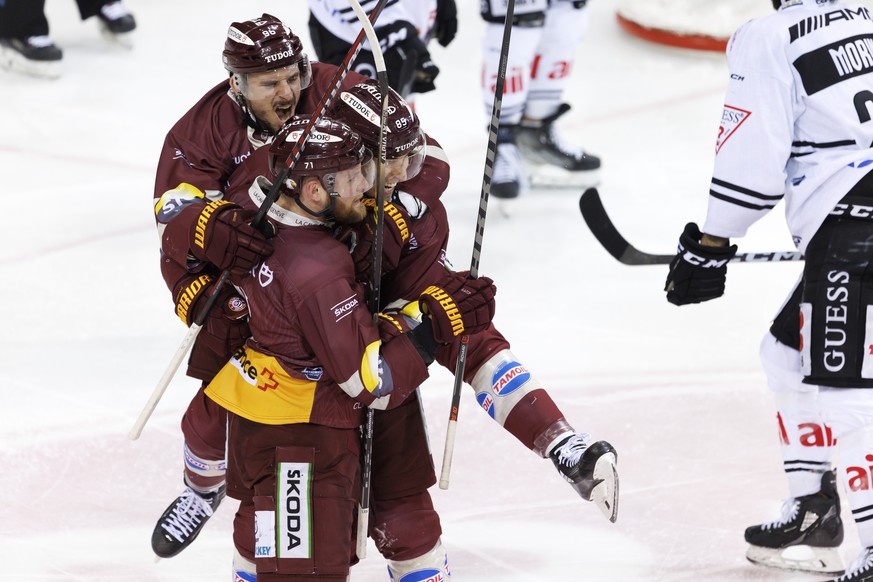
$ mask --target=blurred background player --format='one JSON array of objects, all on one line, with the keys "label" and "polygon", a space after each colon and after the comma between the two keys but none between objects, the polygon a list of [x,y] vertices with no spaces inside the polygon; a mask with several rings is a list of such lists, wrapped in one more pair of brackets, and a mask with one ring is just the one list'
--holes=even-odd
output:
[{"label": "blurred background player", "polygon": [[[499,198],[515,198],[532,184],[539,185],[589,186],[598,183],[600,159],[563,140],[555,126],[556,120],[569,111],[571,106],[562,102],[563,93],[568,84],[578,46],[586,31],[588,19],[585,0],[531,0],[515,6],[498,135],[498,144],[490,193]],[[483,102],[490,119],[496,83],[506,10],[506,0],[481,0],[481,14],[486,23],[483,45]]]},{"label": "blurred background player", "polygon": [[[453,39],[457,31],[457,13],[455,0],[397,0],[386,3],[374,27],[379,38],[385,61],[389,85],[409,101],[412,94],[435,90],[434,81],[440,71],[431,58],[426,45],[433,37],[445,48]],[[308,0],[310,8],[309,26],[311,42],[320,61],[340,65],[362,28],[347,0]],[[351,69],[369,78],[376,78],[375,64],[366,39]],[[361,1],[362,8],[369,14],[376,4],[376,0]]]},{"label": "blurred background player", "polygon": [[[49,35],[49,24],[44,12],[45,0],[5,0],[0,3],[0,67],[36,76],[55,78],[61,75],[62,50],[54,44]],[[119,0],[76,0],[82,21],[96,15],[105,35],[126,45],[130,43],[129,34],[137,27],[134,17]]]}]

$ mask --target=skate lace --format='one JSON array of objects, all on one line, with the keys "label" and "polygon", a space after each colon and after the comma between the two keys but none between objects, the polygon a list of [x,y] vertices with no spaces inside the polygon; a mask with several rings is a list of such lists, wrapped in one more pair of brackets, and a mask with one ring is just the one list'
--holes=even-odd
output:
[{"label": "skate lace", "polygon": [[101,9],[101,12],[106,19],[113,21],[122,18],[130,14],[126,7],[119,1],[104,5]]},{"label": "skate lace", "polygon": [[866,548],[861,556],[851,563],[844,575],[836,579],[834,582],[849,582],[857,577],[858,575],[867,573],[873,566],[873,548]]},{"label": "skate lace", "polygon": [[514,181],[519,181],[522,170],[522,158],[517,146],[511,143],[498,145],[497,153],[494,165],[492,178],[494,182],[503,183]]},{"label": "skate lace", "polygon": [[573,467],[577,465],[583,453],[587,450],[590,438],[590,434],[586,433],[579,433],[570,438],[566,443],[557,450],[557,459],[560,464],[569,467]]},{"label": "skate lace", "polygon": [[53,43],[50,37],[46,35],[39,36],[31,36],[26,39],[27,44],[36,48],[41,48],[53,46]]},{"label": "skate lace", "polygon": [[554,147],[562,153],[570,157],[580,160],[586,156],[586,152],[582,148],[569,144],[557,130],[553,124],[548,124],[547,131],[548,138]]},{"label": "skate lace", "polygon": [[792,521],[797,517],[800,507],[800,502],[795,499],[789,499],[783,503],[781,510],[781,517],[774,521],[760,525],[763,530],[767,530],[780,527]]},{"label": "skate lace", "polygon": [[213,509],[210,503],[190,488],[187,488],[181,495],[170,514],[162,524],[162,528],[180,542],[184,542],[187,538],[205,517],[212,517]]}]

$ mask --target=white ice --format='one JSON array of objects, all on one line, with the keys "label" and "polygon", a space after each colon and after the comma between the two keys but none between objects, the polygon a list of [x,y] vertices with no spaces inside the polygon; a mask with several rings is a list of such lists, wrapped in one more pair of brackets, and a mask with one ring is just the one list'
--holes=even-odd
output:
[{"label": "white ice", "polygon": [[[49,82],[0,71],[0,238],[0,280],[5,298],[0,319],[0,579],[36,581],[221,581],[229,579],[233,501],[227,500],[193,546],[176,558],[156,562],[148,543],[155,520],[182,488],[180,418],[197,384],[179,372],[138,442],[127,440],[129,429],[184,336],[159,273],[151,196],[157,154],[166,131],[206,90],[225,76],[219,57],[228,23],[268,12],[281,16],[308,44],[307,12],[303,1],[128,0],[139,22],[133,51],[113,46],[100,37],[95,21],[80,22],[73,1],[47,0],[53,38],[65,51],[63,78]],[[480,268],[499,285],[497,324],[575,426],[617,447],[622,485],[619,520],[612,525],[559,478],[551,463],[534,456],[479,410],[469,389],[464,393],[450,490],[433,489],[455,580],[484,582],[815,580],[757,568],[744,561],[743,528],[775,517],[786,492],[770,395],[757,359],[758,342],[799,272],[800,263],[731,266],[724,299],[679,309],[664,300],[665,267],[624,267],[604,252],[585,227],[577,207],[580,191],[529,192],[503,216],[491,199]],[[579,50],[563,132],[604,159],[601,192],[607,209],[624,235],[644,251],[670,253],[685,222],[703,220],[726,74],[724,57],[655,47],[621,33],[608,0],[592,0],[590,33]],[[433,45],[433,57],[441,68],[437,92],[420,97],[417,106],[426,128],[443,143],[453,163],[453,179],[444,199],[454,227],[449,254],[458,269],[469,266],[486,150],[486,117],[479,91],[482,25],[476,0],[460,0],[460,32],[448,49]],[[440,463],[453,376],[436,367],[423,389],[435,462]],[[760,222],[740,244],[741,251],[791,250],[780,209]],[[355,582],[388,580],[384,562],[371,543],[369,557],[351,571]],[[851,561],[859,545],[846,509],[847,536],[842,552]]]}]

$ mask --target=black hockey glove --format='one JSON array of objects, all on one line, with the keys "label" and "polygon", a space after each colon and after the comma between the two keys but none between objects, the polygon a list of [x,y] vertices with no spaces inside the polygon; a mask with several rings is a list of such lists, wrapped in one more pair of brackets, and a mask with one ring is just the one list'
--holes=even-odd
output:
[{"label": "black hockey glove", "polygon": [[456,4],[455,0],[437,0],[437,8],[434,29],[434,33],[440,45],[444,47],[448,46],[456,36],[458,25]]},{"label": "black hockey glove", "polygon": [[696,223],[688,223],[679,239],[677,254],[671,262],[665,286],[668,302],[677,305],[683,305],[711,300],[724,295],[727,264],[737,251],[736,245],[722,247],[706,246],[700,243],[701,233]]},{"label": "black hockey glove", "polygon": [[418,36],[415,28],[411,23],[404,21],[395,21],[389,25],[381,28],[376,31],[378,35],[386,64],[389,85],[405,98],[411,93],[416,92],[422,93],[435,89],[433,81],[439,73],[439,68],[434,64],[424,43]]}]

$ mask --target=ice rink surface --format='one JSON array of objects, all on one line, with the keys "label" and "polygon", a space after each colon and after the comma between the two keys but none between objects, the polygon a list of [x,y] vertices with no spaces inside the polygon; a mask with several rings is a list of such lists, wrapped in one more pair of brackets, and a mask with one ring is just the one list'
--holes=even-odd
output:
[{"label": "ice rink surface", "polygon": [[[81,22],[70,0],[47,0],[53,39],[65,50],[63,78],[49,82],[0,71],[0,199],[3,203],[0,276],[7,299],[0,327],[0,580],[165,582],[229,580],[233,500],[226,501],[192,547],[178,557],[156,563],[148,542],[156,519],[182,488],[180,419],[197,383],[178,373],[138,442],[125,436],[184,336],[159,273],[151,204],[157,154],[167,129],[208,89],[226,76],[219,57],[228,23],[268,12],[281,16],[308,43],[304,1],[129,0],[139,23],[133,51],[103,41],[94,21]],[[490,205],[480,269],[498,283],[497,323],[524,364],[543,382],[575,428],[613,442],[619,453],[621,497],[618,523],[610,524],[560,479],[550,462],[535,457],[479,410],[470,390],[464,393],[450,490],[433,489],[455,580],[483,582],[603,581],[786,581],[819,579],[758,569],[744,560],[743,528],[775,517],[787,490],[781,467],[772,400],[756,356],[759,339],[799,273],[799,263],[738,265],[729,269],[726,297],[700,306],[676,308],[663,299],[664,267],[625,267],[610,257],[591,236],[578,213],[579,190],[528,192],[509,209]],[[571,88],[565,97],[574,108],[560,123],[565,136],[604,158],[601,193],[608,211],[626,238],[645,251],[670,253],[686,221],[703,219],[726,77],[724,56],[695,54],[647,45],[620,32],[609,0],[592,0],[590,31],[580,50]],[[454,173],[444,200],[454,225],[449,255],[459,269],[469,266],[485,156],[487,116],[480,102],[481,23],[476,0],[459,0],[460,31],[448,49],[433,45],[438,90],[417,100],[424,127],[446,147]],[[440,464],[453,374],[435,367],[423,390],[435,461]],[[741,251],[791,250],[780,208],[739,241]],[[351,571],[354,582],[388,580],[384,561],[371,543],[369,557]],[[857,538],[850,524],[843,553],[849,561],[857,554]]]}]

